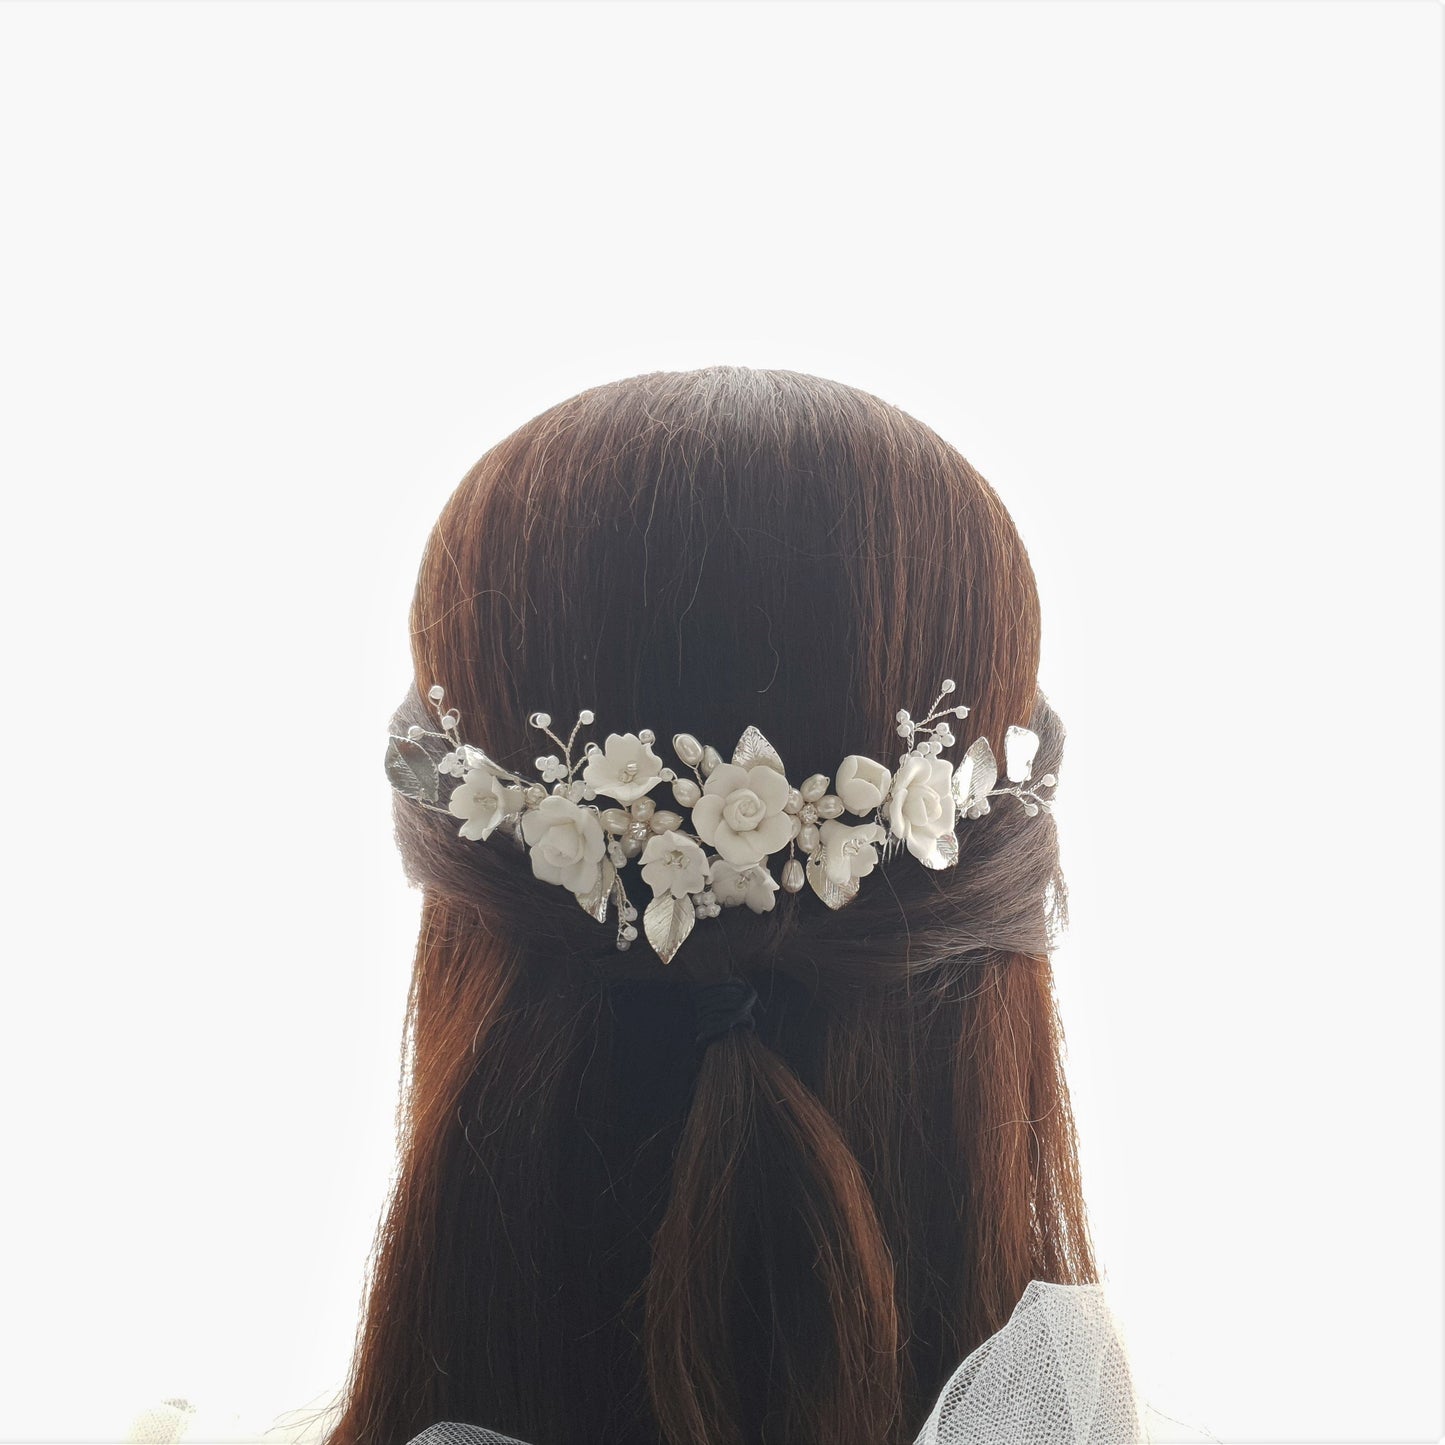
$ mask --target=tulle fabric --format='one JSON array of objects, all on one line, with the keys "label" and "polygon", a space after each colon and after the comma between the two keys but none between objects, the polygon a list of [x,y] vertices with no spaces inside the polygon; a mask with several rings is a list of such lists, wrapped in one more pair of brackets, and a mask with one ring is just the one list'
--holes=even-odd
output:
[{"label": "tulle fabric", "polygon": [[[1169,1420],[1140,1403],[1125,1342],[1101,1285],[1058,1285],[1035,1280],[1028,1285],[1006,1324],[961,1362],[944,1387],[913,1445],[1157,1445],[1164,1441],[1213,1439]],[[261,1433],[201,1434],[206,1427],[188,1404],[177,1401],[136,1418],[127,1445],[171,1445],[224,1439],[237,1445],[318,1445],[335,1418],[331,1410],[295,1412]],[[533,1445],[476,1425],[438,1421],[404,1445]]]}]

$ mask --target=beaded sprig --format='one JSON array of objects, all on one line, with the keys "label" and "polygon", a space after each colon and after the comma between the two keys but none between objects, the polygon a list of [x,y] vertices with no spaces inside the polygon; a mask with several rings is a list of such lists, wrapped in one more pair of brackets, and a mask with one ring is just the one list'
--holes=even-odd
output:
[{"label": "beaded sprig", "polygon": [[[716,748],[684,732],[672,737],[672,750],[685,773],[665,764],[654,750],[656,736],[649,728],[588,742],[574,759],[578,732],[595,721],[591,709],[581,710],[565,741],[553,731],[550,714],[534,711],[528,721],[559,749],[535,758],[535,779],[509,771],[460,735],[460,716],[438,684],[429,690],[439,729],[412,728],[388,740],[385,768],[393,789],[423,807],[461,819],[460,838],[482,842],[499,832],[527,853],[537,878],[572,891],[582,909],[602,923],[615,913],[617,949],[627,950],[638,937],[638,911],[627,894],[622,871],[635,861],[652,896],[640,920],[646,937],[665,965],[671,961],[699,919],[717,917],[723,907],[745,905],[758,914],[774,909],[778,891],[796,895],[808,884],[829,908],[840,909],[856,898],[862,878],[902,847],[930,869],[945,869],[958,863],[957,821],[986,815],[992,798],[1013,797],[1030,816],[1053,807],[1037,790],[1057,785],[1052,772],[1030,781],[1040,738],[1028,729],[1010,725],[1004,739],[1005,786],[998,786],[999,765],[987,738],[976,739],[955,765],[940,755],[956,742],[950,723],[969,713],[967,705],[939,706],[956,688],[949,678],[923,720],[899,709],[896,732],[908,744],[895,769],[856,753],[844,758],[833,775],[815,774],[793,787],[777,752],[754,725],[745,729],[727,762]],[[650,794],[665,783],[678,810],[660,807]],[[786,854],[775,877],[770,860]],[[453,780],[443,800],[444,779]]]}]

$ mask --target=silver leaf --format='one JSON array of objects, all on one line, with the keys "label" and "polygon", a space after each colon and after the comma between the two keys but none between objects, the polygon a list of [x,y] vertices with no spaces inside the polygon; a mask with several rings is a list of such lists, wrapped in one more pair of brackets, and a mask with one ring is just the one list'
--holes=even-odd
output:
[{"label": "silver leaf", "polygon": [[439,776],[436,765],[426,750],[416,741],[404,737],[390,736],[384,761],[386,773],[393,788],[407,797],[435,803],[438,797]]},{"label": "silver leaf", "polygon": [[1031,776],[1032,764],[1040,743],[1038,735],[1028,729],[1010,725],[1005,736],[1006,775],[1011,782],[1020,783],[1028,780]]},{"label": "silver leaf", "polygon": [[646,936],[663,963],[667,965],[695,926],[695,909],[690,897],[676,898],[670,893],[656,896],[644,911],[643,920]]},{"label": "silver leaf", "polygon": [[953,790],[955,801],[961,810],[966,810],[973,804],[984,798],[993,789],[998,777],[997,762],[987,738],[979,737],[966,751],[953,774]]},{"label": "silver leaf", "polygon": [[806,875],[814,891],[830,909],[841,909],[856,897],[860,889],[860,880],[852,877],[844,884],[837,884],[828,877],[826,866],[826,848],[821,845],[807,858]]},{"label": "silver leaf", "polygon": [[924,861],[926,866],[938,870],[956,865],[959,857],[959,849],[956,835],[951,832],[939,836],[935,841],[935,849]]},{"label": "silver leaf", "polygon": [[779,755],[757,727],[749,725],[740,738],[731,760],[734,765],[746,767],[756,763],[766,764],[785,776],[784,765]]},{"label": "silver leaf", "polygon": [[607,918],[609,897],[616,875],[616,869],[609,859],[604,858],[601,863],[597,881],[589,891],[575,895],[580,906],[598,922],[605,922]]}]

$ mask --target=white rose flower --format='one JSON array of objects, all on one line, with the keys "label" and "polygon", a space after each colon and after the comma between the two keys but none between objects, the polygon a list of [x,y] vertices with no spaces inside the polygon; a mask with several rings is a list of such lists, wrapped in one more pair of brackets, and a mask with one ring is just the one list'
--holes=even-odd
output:
[{"label": "white rose flower", "polygon": [[694,839],[678,831],[669,830],[649,838],[640,856],[642,877],[657,897],[670,893],[675,899],[701,892],[707,884],[707,864],[704,852]]},{"label": "white rose flower", "polygon": [[522,816],[521,830],[529,851],[534,873],[540,880],[561,885],[578,894],[585,894],[596,884],[606,847],[604,832],[596,813],[558,795],[551,795]]},{"label": "white rose flower", "polygon": [[888,812],[889,829],[903,841],[913,855],[930,866],[939,867],[938,839],[954,829],[956,818],[956,806],[952,792],[952,762],[914,752],[905,756],[892,780],[892,792]]},{"label": "white rose flower", "polygon": [[876,761],[861,755],[849,755],[840,765],[834,780],[834,790],[848,811],[858,816],[866,816],[879,807],[885,797],[892,774],[889,768]]},{"label": "white rose flower", "polygon": [[883,842],[887,835],[886,830],[878,824],[848,825],[831,818],[822,823],[820,831],[826,875],[831,882],[841,887],[851,880],[867,877],[879,861],[875,845]]},{"label": "white rose flower", "polygon": [[740,868],[718,857],[712,861],[709,871],[710,885],[719,901],[728,906],[746,905],[756,913],[771,911],[775,905],[775,895],[780,885],[763,863],[755,863]]},{"label": "white rose flower", "polygon": [[620,735],[613,733],[608,736],[600,752],[592,752],[581,776],[594,790],[624,804],[630,804],[650,791],[662,780],[663,762],[635,733]]},{"label": "white rose flower", "polygon": [[488,770],[479,768],[468,771],[461,782],[452,792],[448,801],[448,809],[455,816],[466,820],[458,831],[461,837],[475,841],[485,841],[507,814],[519,814],[524,806],[524,793],[521,788],[505,785],[502,780]]},{"label": "white rose flower", "polygon": [[793,818],[784,811],[791,790],[785,776],[767,763],[759,762],[747,767],[726,763],[718,765],[706,781],[701,798],[692,806],[692,821],[699,837],[714,847],[726,861],[740,867],[755,863],[786,846],[793,836]]}]

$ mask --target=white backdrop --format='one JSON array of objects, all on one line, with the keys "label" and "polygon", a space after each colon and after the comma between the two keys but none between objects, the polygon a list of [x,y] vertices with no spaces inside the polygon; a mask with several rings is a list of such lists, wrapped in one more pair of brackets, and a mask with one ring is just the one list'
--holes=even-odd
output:
[{"label": "white backdrop", "polygon": [[400,1027],[416,906],[392,851],[380,739],[407,677],[405,609],[426,528],[477,455],[529,416],[587,385],[643,371],[723,362],[808,370],[869,388],[936,426],[998,487],[1029,542],[1045,599],[1044,685],[1071,728],[1060,800],[1075,926],[1058,966],[1091,1208],[1112,1294],[1152,1402],[1228,1440],[1433,1440],[1441,1435],[1441,9],[1431,4],[890,4],[6,5],[0,12],[4,543],[7,902],[1,914],[7,1162],[0,1439],[100,1440],[164,1394],[268,1416],[340,1384],[392,1151]]}]

